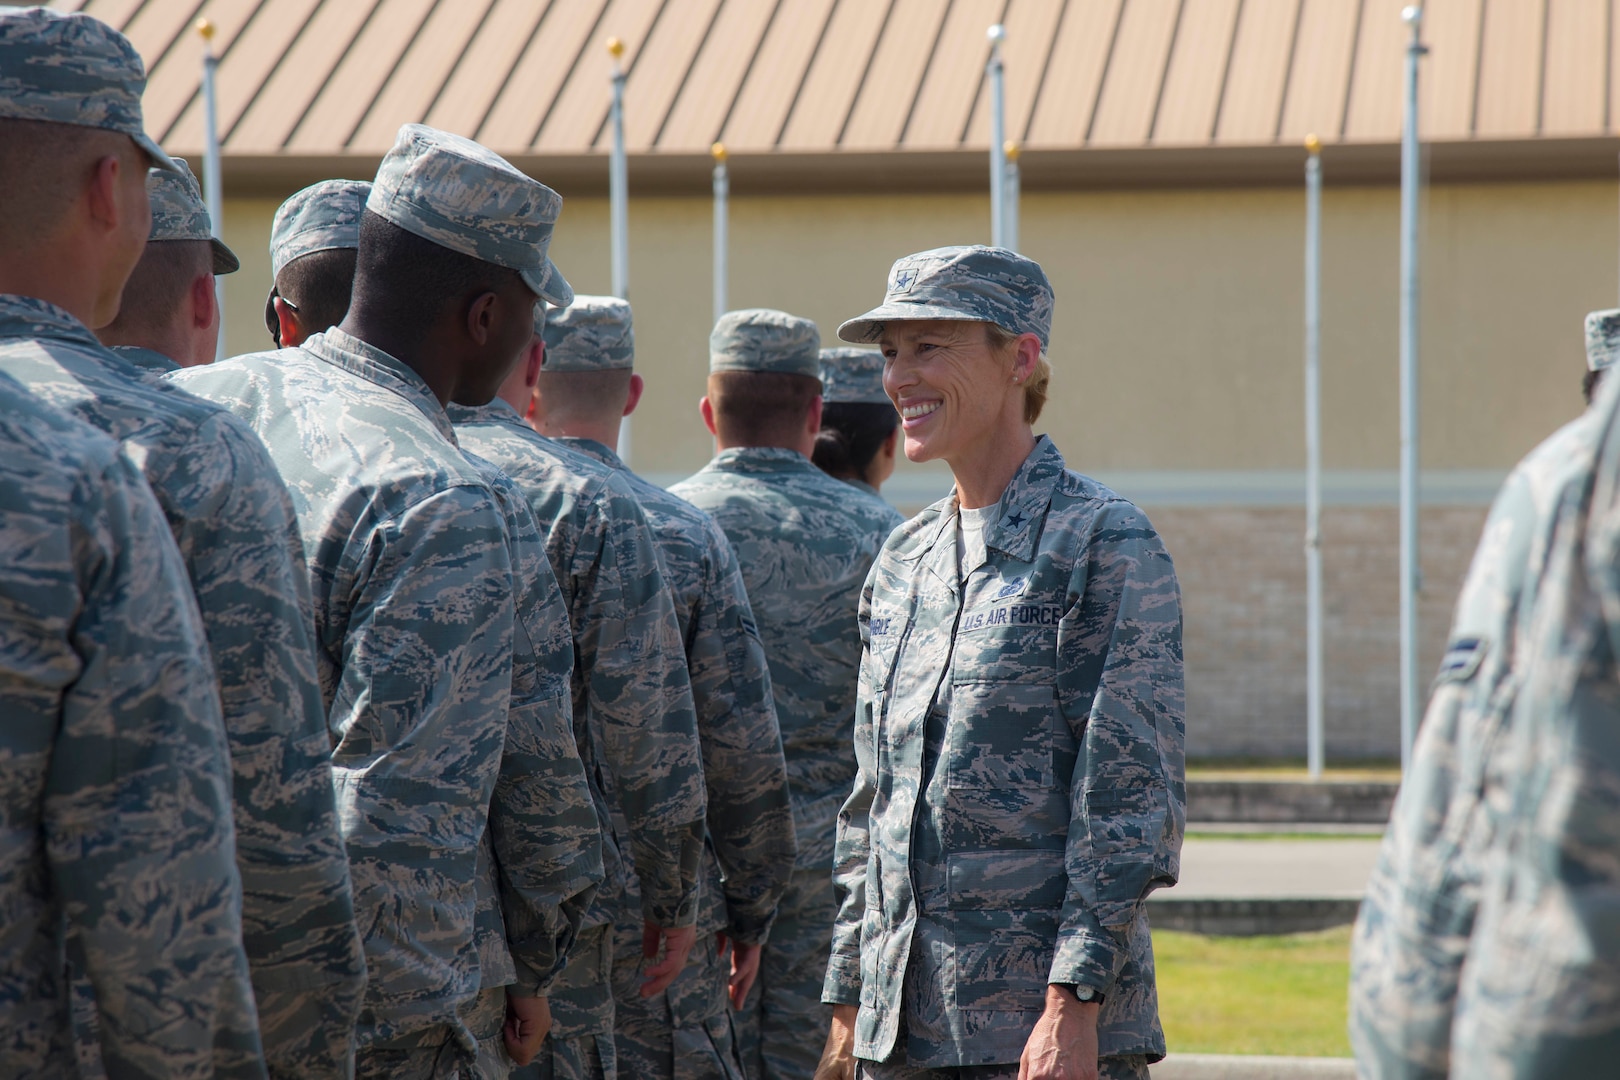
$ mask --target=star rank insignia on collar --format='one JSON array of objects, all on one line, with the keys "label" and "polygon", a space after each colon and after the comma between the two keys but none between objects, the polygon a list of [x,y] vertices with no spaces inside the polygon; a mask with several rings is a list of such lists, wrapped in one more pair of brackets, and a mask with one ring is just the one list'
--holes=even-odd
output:
[{"label": "star rank insignia on collar", "polygon": [[1021,510],[1015,510],[1007,515],[1002,522],[1002,526],[1009,529],[1018,530],[1028,519],[1027,515],[1024,515]]}]

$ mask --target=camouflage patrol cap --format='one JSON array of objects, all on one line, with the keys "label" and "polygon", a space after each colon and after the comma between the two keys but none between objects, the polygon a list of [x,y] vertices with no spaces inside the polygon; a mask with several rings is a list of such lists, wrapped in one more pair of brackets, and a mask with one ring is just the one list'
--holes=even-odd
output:
[{"label": "camouflage patrol cap", "polygon": [[820,350],[820,376],[823,386],[823,400],[829,404],[892,404],[883,386],[884,356],[878,350],[848,347],[834,347]]},{"label": "camouflage patrol cap", "polygon": [[147,175],[147,189],[151,207],[152,224],[148,241],[176,241],[207,240],[211,243],[213,260],[212,272],[216,275],[234,273],[240,268],[239,258],[222,241],[212,235],[212,223],[199,186],[185,158],[173,157],[177,173],[153,168]]},{"label": "camouflage patrol cap", "polygon": [[62,14],[37,7],[0,12],[0,118],[29,120],[104,129],[126,134],[149,156],[154,167],[174,171],[172,159],[144,131],[140,102],[147,78],[142,60],[130,42],[121,34],[95,18],[78,13]]},{"label": "camouflage patrol cap", "polygon": [[517,271],[529,287],[549,304],[565,308],[572,300],[574,292],[547,255],[553,229],[563,202],[556,192],[525,175],[500,156],[473,141],[420,124],[403,125],[392,148],[382,160],[365,208],[403,229],[450,250]]},{"label": "camouflage patrol cap", "polygon": [[1038,263],[1008,249],[976,245],[938,248],[903,257],[891,266],[884,302],[880,306],[839,326],[837,335],[843,340],[856,343],[876,342],[885,324],[892,321],[951,320],[991,322],[1014,334],[1035,333],[1044,349],[1048,347],[1054,297],[1049,281]]},{"label": "camouflage patrol cap", "polygon": [[544,336],[546,348],[544,366],[546,371],[586,371],[625,370],[633,367],[634,343],[631,307],[625,300],[616,297],[577,295],[568,308],[550,310],[547,314]]},{"label": "camouflage patrol cap", "polygon": [[799,374],[819,379],[819,331],[811,320],[772,309],[748,309],[728,312],[721,316],[710,336],[710,373],[732,371]]},{"label": "camouflage patrol cap", "polygon": [[1601,371],[1615,364],[1620,358],[1620,308],[1589,312],[1584,320],[1587,365],[1590,371]]},{"label": "camouflage patrol cap", "polygon": [[300,190],[281,204],[274,216],[269,246],[273,278],[287,265],[303,256],[326,250],[358,249],[360,222],[372,185],[369,181],[333,179],[323,181]]}]

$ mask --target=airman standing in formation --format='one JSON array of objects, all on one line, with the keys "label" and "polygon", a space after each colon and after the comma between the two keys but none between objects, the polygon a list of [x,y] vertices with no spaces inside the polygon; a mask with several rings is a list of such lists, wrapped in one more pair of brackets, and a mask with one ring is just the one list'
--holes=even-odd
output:
[{"label": "airman standing in formation", "polygon": [[222,324],[215,283],[216,276],[236,273],[241,261],[223,242],[212,236],[212,222],[199,187],[184,158],[174,158],[175,170],[155,168],[148,173],[147,187],[153,223],[142,256],[124,289],[118,318],[96,332],[99,339],[121,357],[155,377],[185,367],[209,363],[215,359]]},{"label": "airman standing in formation", "polygon": [[[117,439],[142,466],[181,552],[206,633],[233,764],[232,802],[242,893],[239,916],[254,987],[245,1000],[221,999],[219,1042],[256,1061],[260,1052],[277,1075],[344,1075],[350,1058],[350,1033],[365,975],[333,793],[330,748],[316,675],[308,587],[298,566],[301,553],[293,507],[272,462],[254,434],[224,410],[165,384],[147,383],[141,370],[109,352],[85,327],[106,326],[118,312],[123,282],[141,257],[149,230],[148,167],[177,168],[141,131],[142,65],[128,42],[94,19],[33,9],[0,16],[0,51],[9,85],[0,107],[8,199],[0,214],[6,261],[0,299],[0,369],[42,398]],[[69,958],[89,971],[95,962],[79,953],[89,942],[69,940]]]},{"label": "airman standing in formation", "polygon": [[546,554],[561,586],[574,642],[573,709],[575,735],[589,776],[604,847],[606,876],[567,968],[560,975],[551,1000],[554,1025],[537,1072],[546,1077],[598,1080],[614,1078],[613,928],[633,874],[639,886],[647,958],[663,955],[648,971],[650,993],[661,993],[680,972],[694,943],[705,802],[702,759],[679,628],[647,522],[634,496],[613,470],[537,434],[523,419],[543,355],[544,308],[537,306],[532,344],[494,402],[480,407],[451,406],[450,415],[461,442],[515,479],[545,533]]},{"label": "airman standing in formation", "polygon": [[735,556],[719,526],[703,511],[631,472],[609,445],[642,396],[643,380],[634,371],[634,338],[630,305],[614,297],[577,296],[571,306],[546,313],[544,366],[538,374],[532,405],[534,427],[563,445],[603,463],[628,484],[652,529],[680,628],[698,724],[708,798],[706,847],[696,945],[685,969],[663,993],[642,993],[639,883],[634,878],[620,913],[613,975],[616,1052],[623,1075],[652,1080],[731,1080],[741,1069],[729,1005],[741,1008],[758,970],[760,954],[794,867],[796,844],[768,668]]},{"label": "airman standing in formation", "polygon": [[[444,408],[452,401],[486,403],[505,379],[531,339],[536,299],[566,303],[572,292],[545,254],[560,199],[479,145],[420,125],[406,125],[380,167],[362,220],[352,301],[342,324],[281,352],[252,355],[175,375],[191,389],[225,403],[259,432],[293,493],[305,539],[325,693],[338,743],[333,758],[370,975],[356,1036],[359,1076],[407,1080],[471,1066],[507,1019],[506,1045],[520,1065],[536,1052],[546,1024],[543,1000],[601,872],[599,840],[564,698],[552,697],[547,708],[512,710],[514,636],[545,620],[514,610],[526,591],[516,579],[507,516],[515,511],[460,449]],[[499,915],[510,962],[491,972],[474,941],[475,908],[485,918]],[[543,573],[543,559],[525,559],[522,565]]]},{"label": "airman standing in formation", "polygon": [[[1550,579],[1592,482],[1608,416],[1592,407],[1542,442],[1515,467],[1496,496],[1458,599],[1446,651],[1358,919],[1353,945],[1350,1026],[1357,1057],[1379,1077],[1442,1078],[1448,1075],[1477,1075],[1498,1036],[1480,1031],[1463,1013],[1489,1012],[1519,1037],[1527,1033],[1517,1018],[1505,1018],[1477,996],[1483,988],[1463,974],[1490,945],[1481,937],[1480,918],[1492,868],[1514,833],[1516,782],[1528,759],[1522,755],[1534,734],[1516,731],[1527,689],[1546,685],[1531,678],[1532,661],[1547,662],[1535,648],[1537,584]],[[1582,389],[1588,403],[1620,353],[1620,310],[1590,312],[1585,319],[1587,370]]]},{"label": "airman standing in formation", "polygon": [[887,504],[826,475],[809,460],[820,424],[819,334],[813,322],[780,311],[755,309],[723,314],[710,337],[710,375],[701,413],[720,451],[704,469],[670,490],[714,517],[737,554],[757,628],[769,663],[773,696],[786,759],[798,847],[797,866],[761,958],[759,977],[742,1014],[744,1063],[752,1080],[807,1076],[815,1067],[822,1039],[803,1018],[817,1015],[836,909],[829,870],[837,811],[849,793],[856,769],[851,744],[860,643],[850,620],[872,561],[901,516]]}]

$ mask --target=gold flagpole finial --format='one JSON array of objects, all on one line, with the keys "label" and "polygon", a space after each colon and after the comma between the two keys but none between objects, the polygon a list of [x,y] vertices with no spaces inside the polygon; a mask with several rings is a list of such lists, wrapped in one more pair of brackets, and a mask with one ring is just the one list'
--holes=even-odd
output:
[{"label": "gold flagpole finial", "polygon": [[1321,140],[1313,133],[1306,136],[1304,144],[1305,148],[1309,154],[1316,155],[1320,153],[1322,148]]},{"label": "gold flagpole finial", "polygon": [[1004,143],[1003,151],[1006,157],[1010,161],[1017,161],[1021,153],[1021,144],[1015,140],[1009,140]]},{"label": "gold flagpole finial", "polygon": [[711,147],[711,156],[717,164],[722,164],[727,161],[728,153],[724,143],[716,141]]},{"label": "gold flagpole finial", "polygon": [[195,22],[194,27],[198,34],[207,42],[211,42],[215,34],[216,30],[215,26],[208,18],[204,17],[199,19]]},{"label": "gold flagpole finial", "polygon": [[606,43],[607,52],[616,60],[621,58],[625,50],[625,46],[622,40],[617,37],[610,37]]}]

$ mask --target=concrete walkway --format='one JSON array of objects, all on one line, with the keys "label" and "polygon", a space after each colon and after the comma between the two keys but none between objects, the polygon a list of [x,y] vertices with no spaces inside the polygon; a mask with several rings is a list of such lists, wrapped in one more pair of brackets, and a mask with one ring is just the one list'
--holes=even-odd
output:
[{"label": "concrete walkway", "polygon": [[1241,1056],[1185,1054],[1171,1054],[1163,1061],[1150,1067],[1151,1080],[1355,1080],[1354,1062],[1349,1059],[1327,1058]]},{"label": "concrete walkway", "polygon": [[1376,862],[1379,845],[1377,838],[1348,838],[1340,839],[1195,839],[1184,842],[1179,885],[1154,895],[1167,899],[1238,898],[1360,898]]}]

